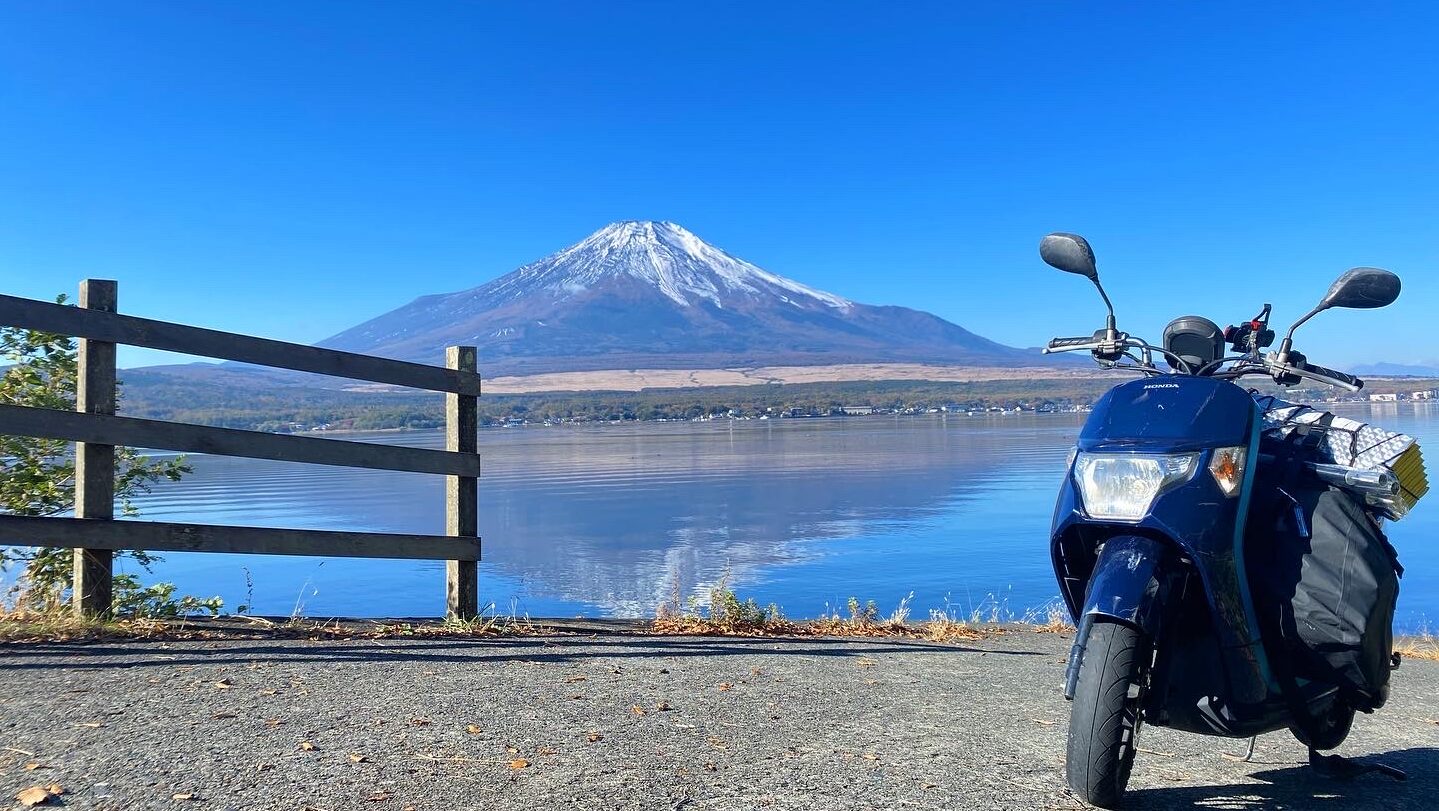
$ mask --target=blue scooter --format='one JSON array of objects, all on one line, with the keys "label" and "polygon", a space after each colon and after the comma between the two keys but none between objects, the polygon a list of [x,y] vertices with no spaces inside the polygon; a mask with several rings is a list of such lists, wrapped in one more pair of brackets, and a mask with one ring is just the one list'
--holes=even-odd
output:
[{"label": "blue scooter", "polygon": [[[1347,735],[1354,713],[1334,686],[1316,682],[1294,685],[1281,678],[1257,616],[1246,567],[1245,538],[1259,468],[1261,415],[1252,396],[1234,381],[1247,375],[1263,375],[1285,385],[1306,379],[1357,392],[1364,383],[1351,375],[1310,364],[1293,346],[1294,329],[1328,308],[1375,308],[1392,304],[1401,289],[1398,277],[1383,269],[1355,268],[1335,281],[1320,304],[1292,326],[1276,352],[1264,352],[1275,334],[1267,328],[1269,306],[1256,318],[1228,331],[1197,315],[1174,320],[1159,347],[1117,330],[1113,307],[1100,284],[1093,252],[1082,236],[1058,233],[1043,238],[1040,255],[1050,266],[1091,279],[1109,311],[1106,327],[1090,336],[1052,339],[1044,352],[1089,351],[1103,368],[1133,371],[1142,378],[1115,386],[1097,402],[1083,427],[1057,500],[1050,548],[1062,595],[1078,627],[1064,686],[1072,707],[1066,774],[1073,791],[1090,804],[1111,808],[1119,804],[1129,779],[1141,726],[1146,723],[1207,735],[1243,738],[1289,728],[1313,750],[1335,748]],[[1227,343],[1238,353],[1226,357]]]}]

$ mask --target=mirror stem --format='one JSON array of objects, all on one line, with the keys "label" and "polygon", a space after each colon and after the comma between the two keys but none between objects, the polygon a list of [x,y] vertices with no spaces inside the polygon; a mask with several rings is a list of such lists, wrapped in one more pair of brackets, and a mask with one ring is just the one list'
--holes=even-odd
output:
[{"label": "mirror stem", "polygon": [[1277,363],[1282,364],[1288,364],[1288,356],[1292,348],[1292,337],[1296,330],[1308,320],[1326,308],[1322,305],[1311,310],[1292,325],[1289,329],[1279,348],[1276,358]]},{"label": "mirror stem", "polygon": [[1116,319],[1113,306],[1107,294],[1100,283],[1097,278],[1092,279],[1096,288],[1099,292],[1107,308],[1108,312],[1106,327],[1106,340],[1111,343],[1117,339],[1117,334]]}]

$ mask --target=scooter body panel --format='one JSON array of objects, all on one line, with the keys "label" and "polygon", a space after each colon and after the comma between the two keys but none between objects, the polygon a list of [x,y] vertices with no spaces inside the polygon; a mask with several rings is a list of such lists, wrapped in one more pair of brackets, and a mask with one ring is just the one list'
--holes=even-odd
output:
[{"label": "scooter body panel", "polygon": [[[1099,400],[1079,436],[1078,450],[1091,453],[1199,454],[1198,464],[1189,479],[1157,495],[1147,513],[1137,521],[1099,520],[1088,515],[1073,475],[1067,476],[1060,490],[1053,523],[1052,556],[1064,598],[1080,629],[1071,661],[1071,682],[1090,626],[1097,619],[1128,622],[1155,638],[1163,633],[1155,666],[1155,678],[1165,681],[1151,693],[1172,705],[1152,714],[1154,722],[1211,734],[1238,736],[1287,727],[1287,717],[1265,655],[1244,569],[1243,539],[1255,466],[1260,418],[1252,397],[1233,383],[1203,377],[1164,375],[1121,384]],[[1245,446],[1249,461],[1239,492],[1226,495],[1208,471],[1214,448]],[[1182,606],[1201,608],[1207,615],[1207,623],[1173,615]],[[1213,668],[1182,665],[1185,661],[1217,663]]]}]

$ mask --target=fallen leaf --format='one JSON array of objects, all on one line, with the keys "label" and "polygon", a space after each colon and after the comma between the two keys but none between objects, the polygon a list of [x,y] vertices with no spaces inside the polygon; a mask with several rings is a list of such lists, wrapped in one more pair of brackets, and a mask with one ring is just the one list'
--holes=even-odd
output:
[{"label": "fallen leaf", "polygon": [[930,782],[924,782],[921,787],[924,789],[930,789],[937,788],[937,784]]},{"label": "fallen leaf", "polygon": [[856,661],[856,667],[872,667],[877,666],[878,662],[872,659],[866,658],[861,658]]},{"label": "fallen leaf", "polygon": [[590,732],[586,738],[587,742],[594,743],[603,740],[603,734],[598,732]]},{"label": "fallen leaf", "polygon": [[372,802],[383,802],[389,800],[389,795],[384,792],[377,792],[367,797],[367,801]]},{"label": "fallen leaf", "polygon": [[879,680],[871,679],[865,679],[864,681],[866,685],[871,686],[875,686],[880,684]]},{"label": "fallen leaf", "polygon": [[260,771],[261,772],[270,770],[274,768],[273,764],[265,763],[257,763],[255,766],[256,771]]},{"label": "fallen leaf", "polygon": [[506,748],[507,753],[514,755],[519,755],[519,749],[512,745],[507,745]]},{"label": "fallen leaf", "polygon": [[186,792],[182,793],[176,793],[172,795],[172,800],[181,801],[192,800],[195,796],[193,792]]},{"label": "fallen leaf", "polygon": [[216,689],[230,689],[234,686],[232,680],[228,678],[224,678],[214,682],[213,685]]},{"label": "fallen leaf", "polygon": [[234,719],[239,717],[236,713],[230,712],[221,712],[211,715],[212,719],[222,720],[225,719]]},{"label": "fallen leaf", "polygon": [[573,676],[564,679],[567,684],[580,682],[587,681],[587,676],[581,675]]},{"label": "fallen leaf", "polygon": [[259,691],[259,695],[266,696],[272,696],[277,695],[278,691],[277,689],[263,689]]},{"label": "fallen leaf", "polygon": [[637,705],[633,705],[630,710],[633,715],[638,716],[644,716],[648,714],[646,710],[641,706]]},{"label": "fallen leaf", "polygon": [[517,758],[509,762],[509,767],[513,770],[518,770],[528,768],[530,764],[528,760],[524,758]]},{"label": "fallen leaf", "polygon": [[285,723],[282,719],[274,718],[269,719],[265,719],[265,724],[270,727],[276,727]]},{"label": "fallen leaf", "polygon": [[558,754],[558,752],[556,748],[545,746],[536,748],[536,755],[545,755],[545,756]]},{"label": "fallen leaf", "polygon": [[669,711],[673,709],[669,703],[665,701],[660,701],[655,705],[655,709],[662,712]]},{"label": "fallen leaf", "polygon": [[1052,726],[1056,724],[1055,721],[1040,719],[1031,719],[1032,722],[1045,726]]},{"label": "fallen leaf", "polygon": [[764,671],[758,667],[752,667],[750,673],[755,676],[760,676],[764,675]]},{"label": "fallen leaf", "polygon": [[734,685],[729,682],[722,682],[717,685],[717,689],[721,691],[729,691],[733,689]]},{"label": "fallen leaf", "polygon": [[483,730],[481,727],[475,724],[470,724],[466,726],[466,733],[473,735],[477,735],[482,734]]},{"label": "fallen leaf", "polygon": [[298,749],[305,751],[315,751],[318,747],[310,741],[306,740],[300,742],[298,745]]},{"label": "fallen leaf", "polygon": [[423,718],[415,718],[410,721],[413,726],[427,726],[432,723],[431,719]]},{"label": "fallen leaf", "polygon": [[58,783],[50,783],[45,788],[51,795],[58,796],[63,795],[65,792],[64,788]]},{"label": "fallen leaf", "polygon": [[712,762],[705,762],[702,766],[703,769],[707,771],[713,772],[717,771],[718,768],[716,764]]},{"label": "fallen leaf", "polygon": [[28,808],[49,802],[53,795],[46,788],[39,786],[33,786],[22,790],[15,795],[15,799],[23,806]]},{"label": "fallen leaf", "polygon": [[879,761],[879,756],[874,753],[864,753],[862,756],[864,759],[872,761]]},{"label": "fallen leaf", "polygon": [[368,757],[362,754],[352,754],[347,755],[349,760],[354,763],[359,763],[368,762]]},{"label": "fallen leaf", "polygon": [[44,765],[37,762],[30,762],[25,764],[24,770],[28,771],[32,771],[43,768],[52,768],[48,766]]}]

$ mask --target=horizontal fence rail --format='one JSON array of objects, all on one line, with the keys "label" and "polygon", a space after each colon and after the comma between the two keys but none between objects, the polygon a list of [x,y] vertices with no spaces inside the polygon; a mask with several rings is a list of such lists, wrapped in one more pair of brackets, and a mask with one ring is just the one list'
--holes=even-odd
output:
[{"label": "horizontal fence rail", "polygon": [[480,458],[478,454],[232,429],[136,418],[14,406],[0,404],[0,435],[18,435],[69,441],[325,465],[474,477],[480,476]]},{"label": "horizontal fence rail", "polygon": [[464,395],[480,396],[481,380],[477,373],[230,333],[109,312],[74,307],[0,294],[0,324],[117,344],[123,344],[331,376]]},{"label": "horizontal fence rail", "polygon": [[115,550],[142,549],[152,551],[245,553],[277,555],[479,561],[479,539],[424,535],[209,525],[199,524],[0,515],[0,536],[10,545]]},{"label": "horizontal fence rail", "polygon": [[[477,401],[481,388],[474,347],[448,347],[444,368],[248,336],[117,314],[115,281],[91,279],[81,283],[79,308],[0,294],[0,325],[78,337],[75,412],[0,404],[0,434],[75,442],[75,517],[37,517],[0,514],[0,545],[74,548],[73,605],[78,614],[103,615],[111,611],[114,551],[134,550],[446,560],[446,613],[465,620],[478,615],[478,478],[482,467],[477,444]],[[114,447],[135,447],[281,461],[443,475],[445,479],[445,535],[427,535],[114,520]],[[115,415],[117,343],[351,379],[443,392],[446,400],[446,450],[441,450],[233,429]]]}]

